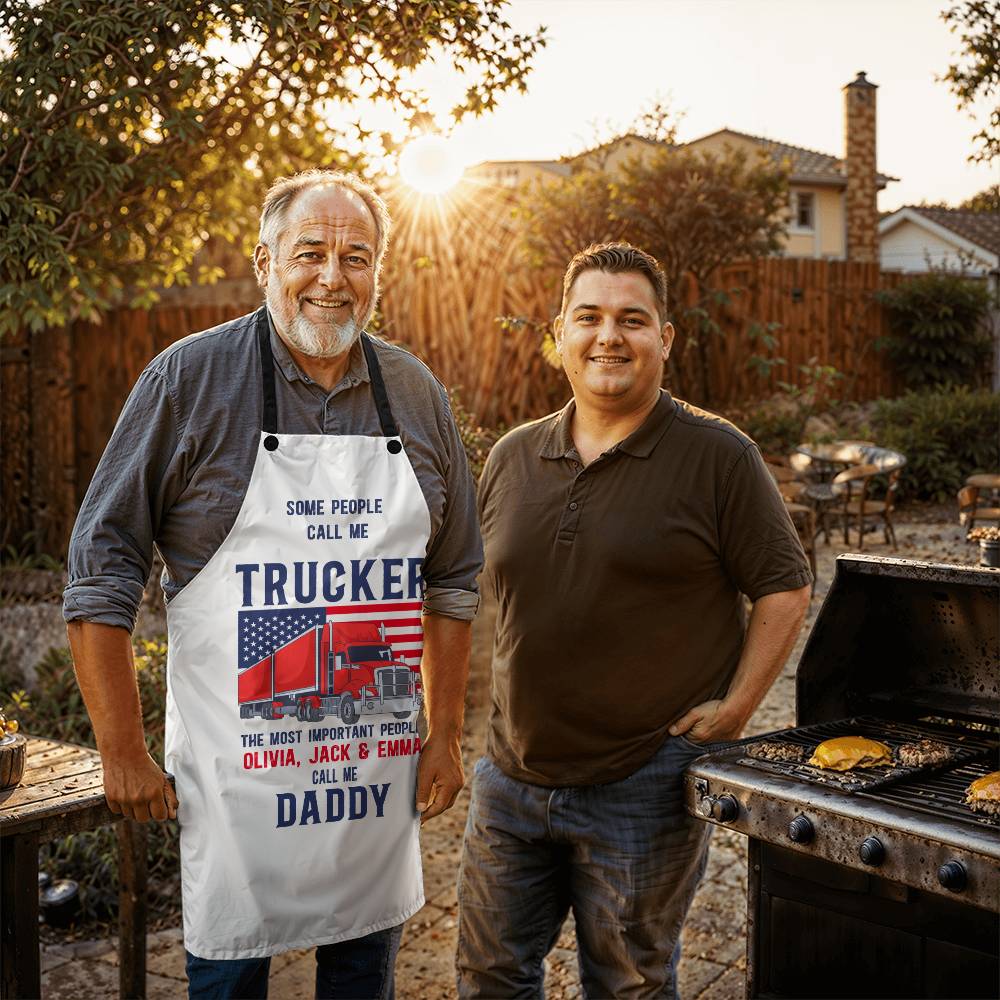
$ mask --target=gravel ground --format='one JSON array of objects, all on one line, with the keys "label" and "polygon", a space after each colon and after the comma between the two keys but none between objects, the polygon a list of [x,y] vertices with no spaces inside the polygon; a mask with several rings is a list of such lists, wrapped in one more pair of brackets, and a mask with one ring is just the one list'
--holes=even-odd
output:
[{"label": "gravel ground", "polygon": [[[713,836],[707,872],[695,898],[683,935],[679,983],[683,1000],[735,1000],[744,996],[746,920],[746,842],[742,837],[719,828]],[[465,789],[452,810],[425,828],[422,838],[427,905],[409,922],[397,965],[397,996],[402,1000],[441,1000],[455,995],[453,961],[457,931],[456,875],[469,796]],[[113,940],[47,947],[43,955],[43,996],[60,1000],[85,1000],[112,995],[117,992],[117,958]],[[898,554],[883,543],[881,533],[866,536],[866,551],[876,554],[966,563],[976,561],[977,551],[963,540],[963,531],[942,512],[940,521],[914,520],[915,514],[897,524]],[[806,625],[787,665],[751,721],[748,736],[794,725],[794,674],[802,647],[831,581],[840,535],[818,549],[818,582]],[[473,666],[466,715],[465,754],[467,772],[483,750],[488,699],[491,633],[496,608],[485,604],[474,629]],[[152,998],[185,996],[184,958],[179,929],[170,929],[149,937],[148,995]],[[289,952],[273,960],[270,996],[278,1000],[313,996],[313,962],[309,952]],[[571,918],[547,962],[547,996],[559,1000],[581,996],[576,966],[575,942]]]}]

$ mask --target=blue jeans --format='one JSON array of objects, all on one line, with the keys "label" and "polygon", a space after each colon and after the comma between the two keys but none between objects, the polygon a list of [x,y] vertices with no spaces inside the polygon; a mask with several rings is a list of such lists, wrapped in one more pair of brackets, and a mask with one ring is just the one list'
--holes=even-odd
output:
[{"label": "blue jeans", "polygon": [[682,775],[687,766],[705,750],[682,737],[668,737],[653,758],[626,779],[606,784],[552,789],[514,781],[484,756],[475,766],[459,881],[458,991],[461,998],[535,998],[543,996],[543,960],[557,939],[566,914],[572,909],[576,925],[579,969],[584,995],[589,998],[675,997],[680,930],[706,861],[709,825],[688,816],[683,807]]},{"label": "blue jeans", "polygon": [[[394,1000],[394,968],[404,925],[398,925],[359,938],[316,947],[316,999],[344,1000]],[[203,959],[187,952],[187,973],[189,981],[189,997],[194,1000],[265,1000],[268,994],[269,957],[231,960]]]}]

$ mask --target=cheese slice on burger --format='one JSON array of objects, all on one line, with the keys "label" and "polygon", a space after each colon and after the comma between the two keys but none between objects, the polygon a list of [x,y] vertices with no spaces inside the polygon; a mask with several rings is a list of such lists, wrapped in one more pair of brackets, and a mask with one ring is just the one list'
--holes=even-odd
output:
[{"label": "cheese slice on burger", "polygon": [[828,740],[818,745],[808,763],[813,766],[840,771],[845,771],[855,768],[873,767],[891,764],[891,748],[879,741],[857,736],[847,736]]},{"label": "cheese slice on burger", "polygon": [[975,811],[983,812],[992,815],[1000,815],[1000,771],[995,771],[973,781],[968,787],[965,801]]}]

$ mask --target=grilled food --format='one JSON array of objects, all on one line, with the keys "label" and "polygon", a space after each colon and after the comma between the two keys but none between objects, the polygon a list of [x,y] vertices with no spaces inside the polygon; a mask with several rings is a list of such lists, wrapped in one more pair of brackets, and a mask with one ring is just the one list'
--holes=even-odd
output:
[{"label": "grilled food", "polygon": [[747,753],[751,758],[789,763],[803,763],[807,754],[807,747],[784,741],[773,740],[775,741],[759,741],[748,744],[746,748]]},{"label": "grilled food", "polygon": [[817,746],[812,756],[807,763],[813,766],[839,771],[846,771],[851,769],[890,765],[892,761],[890,747],[878,741],[858,736],[846,736],[828,740]]},{"label": "grilled food", "polygon": [[953,755],[952,749],[947,745],[941,742],[929,739],[921,739],[915,742],[902,744],[897,749],[897,759],[900,765],[907,767],[917,767],[940,763],[950,760]]},{"label": "grilled food", "polygon": [[967,788],[965,801],[973,811],[980,812],[993,816],[1000,816],[1000,771],[994,771],[972,782]]}]

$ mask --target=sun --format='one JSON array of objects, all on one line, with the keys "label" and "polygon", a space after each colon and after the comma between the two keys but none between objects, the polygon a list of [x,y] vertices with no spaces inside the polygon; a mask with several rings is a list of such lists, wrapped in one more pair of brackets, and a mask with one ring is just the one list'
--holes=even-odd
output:
[{"label": "sun", "polygon": [[399,160],[399,169],[401,177],[409,186],[422,193],[439,195],[445,193],[461,179],[464,168],[454,143],[438,135],[426,134],[411,141],[404,147]]}]

